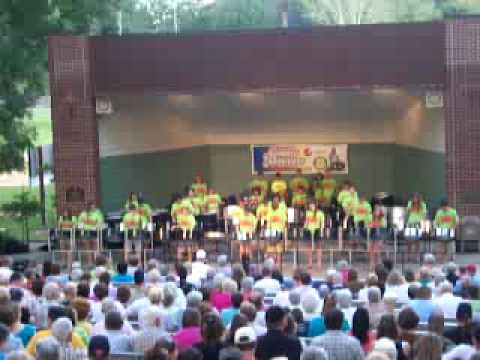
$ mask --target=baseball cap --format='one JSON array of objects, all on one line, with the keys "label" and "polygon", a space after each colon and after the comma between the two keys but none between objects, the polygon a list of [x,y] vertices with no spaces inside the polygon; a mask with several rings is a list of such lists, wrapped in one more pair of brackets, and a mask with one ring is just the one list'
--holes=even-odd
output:
[{"label": "baseball cap", "polygon": [[237,329],[234,336],[234,344],[236,345],[251,344],[256,342],[256,336],[255,332],[252,327],[248,326],[244,326]]}]

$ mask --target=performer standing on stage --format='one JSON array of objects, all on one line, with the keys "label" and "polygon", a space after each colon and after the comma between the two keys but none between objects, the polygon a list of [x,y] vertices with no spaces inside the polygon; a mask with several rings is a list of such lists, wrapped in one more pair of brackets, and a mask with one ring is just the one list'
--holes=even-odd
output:
[{"label": "performer standing on stage", "polygon": [[144,217],[142,217],[137,209],[134,204],[130,204],[130,207],[123,217],[122,222],[124,229],[125,236],[124,237],[124,256],[125,260],[126,260],[130,251],[132,251],[132,244],[135,252],[139,257],[141,254],[142,231],[144,224]]},{"label": "performer standing on stage", "polygon": [[257,217],[256,219],[255,215],[248,210],[245,203],[241,200],[240,206],[243,211],[239,218],[239,237],[240,245],[239,250],[240,254],[240,258],[243,264],[248,263],[250,259],[251,247],[251,242],[254,238],[256,231]]},{"label": "performer standing on stage", "polygon": [[294,194],[303,190],[303,193],[308,193],[308,192],[310,188],[310,184],[308,180],[302,173],[302,169],[298,168],[296,171],[296,176],[291,179],[289,183],[289,187],[290,191]]},{"label": "performer standing on stage", "polygon": [[349,220],[353,215],[354,210],[358,202],[358,195],[355,188],[351,182],[347,180],[343,183],[342,190],[338,193],[337,201],[340,205],[343,212],[341,218],[343,221],[343,227],[346,228],[348,224]]},{"label": "performer standing on stage", "polygon": [[[451,230],[456,228],[459,220],[457,212],[454,208],[450,207],[447,200],[442,200],[441,207],[437,210],[434,221],[434,226],[435,228]],[[449,247],[452,239],[442,239],[443,244],[443,255],[447,258],[449,251]],[[450,234],[447,235],[449,238]]]},{"label": "performer standing on stage", "polygon": [[376,264],[380,262],[380,253],[382,249],[383,245],[383,240],[382,236],[387,227],[387,223],[385,218],[385,214],[380,206],[375,206],[373,212],[370,216],[368,223],[368,227],[371,233],[370,240],[368,248],[369,257],[370,261],[370,270],[374,269]]},{"label": "performer standing on stage", "polygon": [[71,251],[63,258],[67,260],[68,264],[71,264],[72,258],[72,251],[75,250],[71,247],[74,245],[72,240],[74,236],[75,227],[77,226],[77,217],[73,215],[70,209],[67,209],[58,219],[57,227],[58,231],[58,235],[59,247],[63,254],[64,251]]},{"label": "performer standing on stage", "polygon": [[276,173],[275,177],[272,181],[271,186],[271,193],[275,195],[278,195],[282,200],[286,201],[288,186],[287,187],[287,182],[282,178],[280,172]]},{"label": "performer standing on stage", "polygon": [[370,204],[365,197],[365,196],[361,195],[359,199],[357,204],[355,206],[353,211],[354,223],[357,228],[364,227],[365,229],[368,225],[372,217],[372,208]]},{"label": "performer standing on stage", "polygon": [[269,190],[269,181],[264,177],[263,172],[258,172],[258,173],[254,179],[249,182],[248,187],[249,192],[253,194],[257,191],[261,197],[261,200],[265,200]]},{"label": "performer standing on stage", "polygon": [[330,206],[331,203],[335,195],[336,189],[337,184],[335,179],[331,176],[331,173],[327,170],[324,174],[323,178],[321,182],[321,187],[323,191],[322,196],[322,206]]},{"label": "performer standing on stage", "polygon": [[142,194],[138,194],[138,202],[137,211],[141,218],[142,222],[142,227],[143,227],[147,226],[145,225],[152,222],[152,210],[150,205],[145,202]]},{"label": "performer standing on stage", "polygon": [[218,214],[222,200],[221,196],[212,188],[208,188],[208,195],[206,196],[205,203],[205,210],[207,214],[211,214],[214,213]]},{"label": "performer standing on stage", "polygon": [[281,206],[280,195],[275,195],[272,200],[271,204],[269,208],[267,217],[266,222],[266,239],[268,243],[266,251],[268,253],[273,253],[276,262],[280,261],[280,254],[283,248],[282,240],[286,240],[284,238],[287,225],[287,215],[286,206]]},{"label": "performer standing on stage", "polygon": [[[414,193],[411,200],[407,203],[407,210],[406,221],[407,227],[412,228],[421,229],[422,222],[426,220],[427,214],[427,208],[426,204],[418,193]],[[407,239],[407,247],[408,255],[412,254],[417,254],[419,251],[419,244],[420,238],[413,238]]]},{"label": "performer standing on stage", "polygon": [[[187,196],[179,200],[173,204],[171,209],[172,219],[177,229],[181,230],[181,239],[185,241],[190,237],[191,239],[196,223],[194,214],[195,210],[192,204],[191,196],[189,196],[193,193],[189,190]],[[180,261],[185,250],[189,259],[193,258],[192,257],[192,246],[187,246],[177,245],[177,260]]]},{"label": "performer standing on stage", "polygon": [[138,202],[138,196],[135,192],[131,192],[126,202],[125,203],[124,208],[127,212],[130,208],[130,205],[134,205],[136,209],[137,208],[138,208],[139,203]]},{"label": "performer standing on stage", "polygon": [[[94,250],[99,251],[99,242],[101,228],[104,222],[104,217],[102,213],[93,203],[89,203],[88,208],[80,213],[78,220],[78,225],[82,236],[81,245],[84,250],[92,251]],[[93,253],[89,253],[87,257],[87,262],[93,262]],[[95,242],[97,242],[97,246],[95,246]]]},{"label": "performer standing on stage", "polygon": [[[305,216],[304,229],[304,236],[305,240],[310,240],[312,245],[311,251],[307,252],[308,253],[309,265],[311,268],[313,265],[313,253],[316,249],[317,253],[317,261],[319,265],[319,268],[321,268],[322,260],[321,235],[321,231],[325,225],[325,216],[322,210],[318,209],[317,208],[315,201],[309,201]],[[315,248],[315,244],[318,240],[318,244]]]}]

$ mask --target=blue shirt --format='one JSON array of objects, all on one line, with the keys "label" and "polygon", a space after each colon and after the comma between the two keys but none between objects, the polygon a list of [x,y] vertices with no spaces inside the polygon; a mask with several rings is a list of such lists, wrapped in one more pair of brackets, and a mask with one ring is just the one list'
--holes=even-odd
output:
[{"label": "blue shirt", "polygon": [[424,299],[415,299],[410,302],[410,306],[416,313],[419,317],[420,318],[420,322],[428,322],[428,320],[432,312],[439,308],[434,304],[434,302],[433,301]]},{"label": "blue shirt", "polygon": [[235,315],[239,314],[240,310],[237,308],[230,307],[232,308],[227,308],[222,310],[221,313],[221,317],[223,324],[227,327],[229,326]]},{"label": "blue shirt", "polygon": [[[308,327],[308,330],[307,337],[314,337],[322,335],[326,332],[326,328],[323,315],[318,317],[312,318]],[[347,320],[345,318],[342,323],[341,330],[341,331],[346,332],[350,331],[350,325],[349,325]]]},{"label": "blue shirt", "polygon": [[28,346],[27,345],[30,339],[34,336],[36,332],[36,328],[32,325],[28,324],[23,324],[21,330],[16,333],[15,336],[19,338],[22,342],[24,346]]},{"label": "blue shirt", "polygon": [[120,274],[116,273],[112,278],[112,283],[117,284],[133,284],[134,282],[134,280],[133,276],[127,273],[128,274]]}]

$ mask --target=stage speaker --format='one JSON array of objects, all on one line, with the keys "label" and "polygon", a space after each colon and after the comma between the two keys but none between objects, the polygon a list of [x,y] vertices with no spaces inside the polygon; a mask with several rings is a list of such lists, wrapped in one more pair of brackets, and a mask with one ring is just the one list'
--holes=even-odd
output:
[{"label": "stage speaker", "polygon": [[480,239],[480,218],[477,216],[466,216],[461,219],[459,229],[457,232],[457,251],[464,252],[476,252],[480,249],[479,245]]}]

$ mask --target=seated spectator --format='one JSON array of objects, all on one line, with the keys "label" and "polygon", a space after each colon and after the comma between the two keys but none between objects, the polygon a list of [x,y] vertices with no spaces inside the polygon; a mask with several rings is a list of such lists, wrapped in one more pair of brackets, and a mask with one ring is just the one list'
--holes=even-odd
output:
[{"label": "seated spectator", "polygon": [[408,289],[409,285],[406,282],[401,274],[398,270],[392,270],[389,274],[385,286],[385,292],[395,293],[397,296],[397,301],[402,304],[406,304],[409,300],[408,295]]},{"label": "seated spectator", "polygon": [[90,301],[91,315],[91,320],[93,324],[95,324],[100,321],[104,318],[104,314],[102,312],[102,301],[108,297],[108,286],[103,283],[98,283],[94,286],[93,291],[95,298]]},{"label": "seated spectator", "polygon": [[257,292],[256,291],[252,297],[251,296],[251,301],[254,305],[256,309],[257,313],[256,316],[255,323],[261,326],[266,327],[265,313],[264,304],[264,297],[262,293]]},{"label": "seated spectator", "polygon": [[72,301],[76,298],[77,294],[77,285],[72,282],[68,282],[64,285],[63,290],[63,298],[62,305],[67,306],[71,306]]},{"label": "seated spectator", "polygon": [[462,302],[462,298],[457,296],[453,295],[453,287],[451,283],[447,281],[444,282],[439,285],[439,293],[438,297],[434,299],[434,303],[443,311],[445,318],[449,319],[453,319],[455,318],[458,306]]},{"label": "seated spectator", "polygon": [[157,301],[161,298],[161,293],[153,292],[149,292],[149,296],[152,306],[158,306],[162,314],[162,321],[164,329],[169,332],[173,332],[177,331],[180,327],[180,320],[182,311],[176,304],[177,289],[173,283],[167,283],[163,289],[163,299],[161,299],[161,303]]},{"label": "seated spectator", "polygon": [[300,359],[302,348],[300,341],[295,337],[291,337],[284,334],[287,313],[281,307],[273,306],[266,311],[267,334],[258,338],[255,354],[257,360],[269,360],[275,357],[285,357],[291,360]]},{"label": "seated spectator", "polygon": [[242,360],[255,360],[254,352],[256,344],[257,338],[256,334],[251,327],[241,327],[235,332],[234,339],[234,343],[236,347],[241,351],[242,355]]},{"label": "seated spectator", "polygon": [[301,308],[303,312],[303,316],[306,321],[308,322],[313,318],[318,315],[321,311],[321,309],[320,300],[318,295],[315,290],[315,293],[312,292],[308,292],[304,293],[301,302]]},{"label": "seated spectator", "polygon": [[[204,359],[203,355],[199,349],[192,347],[191,347],[184,350],[180,351],[178,356],[178,360],[204,360]],[[157,360],[162,360],[164,359],[158,358],[154,359]]]},{"label": "seated spectator", "polygon": [[223,254],[217,257],[217,268],[216,266],[217,273],[221,273],[227,277],[230,277],[232,274],[232,268],[230,264],[228,264],[228,260],[227,255]]},{"label": "seated spectator", "polygon": [[142,325],[142,329],[133,336],[132,345],[133,343],[133,351],[139,353],[143,353],[148,350],[154,347],[157,341],[161,339],[170,339],[170,335],[165,331],[162,325],[162,313],[159,308],[154,306],[151,306],[142,312],[142,319],[139,321]]},{"label": "seated spectator", "polygon": [[194,290],[190,292],[189,292],[186,298],[186,306],[192,308],[196,308],[198,309],[203,300],[203,295],[200,291]]},{"label": "seated spectator", "polygon": [[[325,314],[329,311],[336,308],[336,300],[334,294],[330,294],[325,297],[322,311],[322,315],[312,318],[309,323],[307,337],[314,337],[322,335],[326,332],[326,328],[324,318]],[[347,320],[343,319],[341,327],[341,331],[348,332],[351,328]]]},{"label": "seated spectator", "polygon": [[252,294],[253,296],[254,279],[251,277],[245,277],[242,279],[241,286],[241,290],[242,296],[244,301],[250,301]]},{"label": "seated spectator", "polygon": [[110,347],[107,336],[101,335],[96,335],[91,338],[88,349],[88,355],[90,360],[108,360],[110,357]]},{"label": "seated spectator", "polygon": [[174,342],[170,340],[165,339],[161,339],[156,342],[155,346],[149,350],[145,352],[144,356],[144,360],[158,360],[163,358],[161,357],[166,355],[165,360],[177,360],[178,356],[178,351]]},{"label": "seated spectator", "polygon": [[472,344],[472,329],[473,325],[472,320],[472,309],[470,303],[460,303],[457,308],[456,317],[457,325],[455,328],[446,330],[444,336],[452,341],[457,345],[462,344]]},{"label": "seated spectator", "polygon": [[223,309],[221,312],[221,318],[223,322],[224,326],[228,327],[230,324],[234,316],[240,312],[240,306],[242,303],[243,297],[241,293],[240,292],[236,292],[231,296],[231,300],[232,306],[228,308]]},{"label": "seated spectator", "polygon": [[129,254],[127,260],[128,265],[127,269],[127,273],[132,276],[134,276],[134,274],[139,268],[140,261],[139,257],[135,254]]},{"label": "seated spectator", "polygon": [[[178,264],[176,266],[177,275],[179,280],[179,284],[178,287],[183,293],[185,297],[190,291],[191,291],[195,288],[194,287],[193,283],[187,280],[188,274],[187,268],[184,265]],[[199,283],[195,283],[198,287],[201,283],[201,282]]]},{"label": "seated spectator", "polygon": [[128,265],[122,262],[117,264],[117,273],[113,276],[111,280],[113,284],[117,285],[124,284],[133,284],[134,282],[133,275],[128,273]]},{"label": "seated spectator", "polygon": [[35,335],[36,331],[35,326],[28,324],[23,324],[20,322],[21,314],[21,310],[18,303],[11,302],[4,305],[0,305],[0,322],[7,326],[9,328],[12,335],[18,338],[22,341],[23,346],[27,346],[30,339]]},{"label": "seated spectator", "polygon": [[51,344],[50,342],[56,342],[58,346],[59,359],[81,359],[86,357],[87,352],[85,347],[74,347],[72,343],[73,325],[70,319],[66,317],[61,317],[56,320],[52,325],[52,336],[43,339],[38,342],[37,347],[37,356],[41,354],[43,345],[45,343],[47,343],[46,348],[49,348]]},{"label": "seated spectator", "polygon": [[432,301],[432,289],[427,286],[423,286],[418,289],[414,299],[410,301],[409,306],[411,308],[416,312],[422,322],[427,322],[429,317],[431,313],[437,310],[442,310]]},{"label": "seated spectator", "polygon": [[[105,322],[106,314],[113,311],[120,313],[123,320],[124,316],[121,311],[121,306],[116,304],[116,302],[109,298],[105,298],[102,302],[102,306],[101,308],[102,314],[102,318],[93,326],[92,331],[92,335],[98,335],[104,333],[106,326]],[[127,335],[133,335],[134,331],[131,325],[128,321],[123,321],[122,328],[122,332]]]},{"label": "seated spectator", "polygon": [[120,312],[116,311],[111,311],[106,314],[105,319],[105,330],[103,333],[107,338],[110,346],[110,350],[112,354],[132,351],[133,347],[130,335],[125,333],[122,329],[124,324],[123,318]]},{"label": "seated spectator", "polygon": [[457,265],[453,262],[449,262],[445,267],[446,278],[452,285],[452,287],[455,287],[458,279],[457,270]]},{"label": "seated spectator", "polygon": [[226,341],[225,339],[226,346],[233,346],[234,344],[234,337],[236,330],[242,327],[250,326],[250,323],[247,317],[241,312],[235,316],[234,317],[228,330],[226,336]]},{"label": "seated spectator", "polygon": [[[288,302],[286,306],[283,306],[284,307],[292,309],[302,309],[301,304],[301,297],[299,292],[295,291],[290,291],[288,295]],[[276,305],[281,306],[277,303]]]},{"label": "seated spectator", "polygon": [[416,336],[415,332],[417,328],[418,324],[420,320],[418,315],[412,308],[406,307],[399,312],[398,319],[398,324],[400,331],[400,340],[408,343],[411,349],[413,349],[414,344],[416,340]]},{"label": "seated spectator", "polygon": [[322,348],[315,346],[307,346],[303,351],[301,358],[301,360],[329,360],[328,355],[326,351]]},{"label": "seated spectator", "polygon": [[[225,343],[223,341],[223,337],[225,329],[221,319],[215,314],[211,313],[205,316],[202,320],[201,333],[202,341],[194,345],[197,348],[202,352],[204,359],[218,360],[220,351],[225,347]],[[239,294],[240,298],[242,296]]]},{"label": "seated spectator", "polygon": [[480,325],[475,325],[472,332],[472,338],[470,343],[464,343],[460,344],[452,349],[451,351],[447,353],[442,356],[442,360],[472,359],[473,355],[480,351]]},{"label": "seated spectator", "polygon": [[397,349],[395,343],[390,339],[383,337],[376,341],[373,345],[373,351],[376,353],[380,353],[386,355],[387,359],[390,360],[395,360],[398,358]]},{"label": "seated spectator", "polygon": [[200,283],[206,278],[208,270],[212,267],[207,263],[207,254],[204,249],[199,249],[196,253],[196,260],[192,262],[192,265],[191,269],[192,273],[192,277],[194,276],[197,280],[193,282]]},{"label": "seated spectator", "polygon": [[369,313],[367,309],[363,308],[358,308],[355,312],[353,318],[351,335],[358,339],[365,354],[368,354],[372,350],[373,344],[375,340],[375,333],[370,330]]},{"label": "seated spectator", "polygon": [[317,290],[312,287],[312,280],[311,276],[308,272],[304,271],[300,271],[300,282],[299,286],[294,290],[299,293],[301,297],[301,301],[303,301],[304,297],[308,295],[311,297],[316,297],[318,301],[319,300],[319,296]]},{"label": "seated spectator", "polygon": [[130,300],[128,305],[139,299],[144,297],[145,295],[144,282],[144,272],[142,269],[138,269],[134,272],[133,277],[134,285],[130,288],[131,292]]},{"label": "seated spectator", "polygon": [[190,347],[202,341],[200,322],[201,320],[199,310],[187,308],[184,312],[182,318],[182,328],[175,334],[174,339],[178,349],[181,351]]},{"label": "seated spectator", "polygon": [[248,320],[248,324],[254,331],[257,337],[265,335],[267,331],[266,327],[263,326],[255,321],[256,319],[256,314],[257,312],[255,307],[252,303],[248,302],[243,302],[241,305],[240,309],[240,313],[244,315],[247,319]]},{"label": "seated spectator", "polygon": [[291,314],[296,324],[297,329],[297,333],[296,336],[301,337],[307,337],[309,324],[309,321],[305,321],[303,316],[303,312],[299,309],[291,309]]},{"label": "seated spectator", "polygon": [[358,298],[359,291],[364,287],[364,284],[358,278],[358,271],[352,268],[348,270],[348,272],[346,286],[351,292],[353,298]]},{"label": "seated spectator", "polygon": [[367,296],[368,296],[368,303],[367,307],[369,315],[369,320],[370,324],[373,328],[377,327],[381,317],[387,313],[385,306],[381,298],[381,292],[378,287],[374,286],[369,288]]},{"label": "seated spectator", "polygon": [[435,334],[427,333],[419,337],[415,344],[413,351],[413,358],[418,360],[429,359],[442,359],[442,338]]},{"label": "seated spectator", "polygon": [[428,323],[428,330],[430,333],[438,335],[442,341],[442,353],[445,353],[451,350],[455,345],[452,341],[444,336],[444,316],[442,312],[433,312],[430,316]]},{"label": "seated spectator", "polygon": [[45,305],[46,301],[43,295],[44,280],[40,278],[36,278],[32,280],[31,287],[31,296],[27,299],[25,299],[24,304],[29,311],[32,324],[38,329],[45,329],[48,325],[47,317],[48,311],[48,307]]},{"label": "seated spectator", "polygon": [[260,291],[265,295],[274,296],[281,290],[281,286],[280,282],[276,279],[272,278],[272,272],[271,267],[265,266],[262,271],[262,279],[255,282],[254,289]]},{"label": "seated spectator", "polygon": [[358,296],[358,300],[362,302],[363,303],[368,303],[368,289],[371,287],[378,287],[378,278],[376,274],[374,273],[369,273],[367,277],[367,282],[365,287],[359,290]]},{"label": "seated spectator", "polygon": [[335,296],[337,301],[338,307],[344,314],[344,319],[346,319],[350,327],[352,326],[353,316],[354,312],[356,311],[356,307],[352,305],[352,293],[347,289],[341,289],[343,290],[339,290],[335,291]]},{"label": "seated spectator", "polygon": [[123,311],[124,314],[129,304],[130,299],[131,295],[130,287],[126,285],[121,285],[117,287],[117,291],[116,298],[118,302],[122,307]]},{"label": "seated spectator", "polygon": [[236,282],[229,278],[226,278],[222,280],[221,290],[213,295],[211,299],[211,303],[220,313],[224,309],[228,308],[232,306],[232,294],[237,292],[237,286]]},{"label": "seated spectator", "polygon": [[406,360],[407,358],[405,355],[401,340],[400,339],[397,325],[395,319],[394,315],[390,314],[386,314],[381,317],[379,324],[377,328],[376,337],[378,339],[386,338],[392,340],[395,344],[397,352],[397,360]]},{"label": "seated spectator", "polygon": [[332,309],[325,314],[325,320],[326,330],[325,334],[314,338],[311,344],[322,348],[327,352],[329,358],[339,360],[354,360],[358,359],[360,360],[364,359],[364,354],[360,343],[356,338],[348,336],[348,335],[341,331],[341,329],[344,318],[343,312],[337,309]]},{"label": "seated spectator", "polygon": [[[23,349],[23,345],[20,339],[12,335],[9,328],[4,324],[0,322],[0,356],[6,357],[4,356],[11,352]],[[6,305],[1,305],[4,306]]]},{"label": "seated spectator", "polygon": [[82,328],[89,337],[91,337],[93,328],[88,319],[90,311],[90,304],[88,300],[84,298],[78,297],[72,302],[73,309],[76,311],[77,321],[76,326]]},{"label": "seated spectator", "polygon": [[[52,326],[55,321],[61,317],[65,317],[66,313],[65,309],[60,306],[51,306],[48,310],[48,329],[38,331],[30,340],[27,347],[27,351],[30,355],[35,356],[36,352],[37,343],[41,340],[48,337],[52,337]],[[82,349],[86,349],[83,341],[77,334],[73,333],[71,343],[73,348]]]}]

